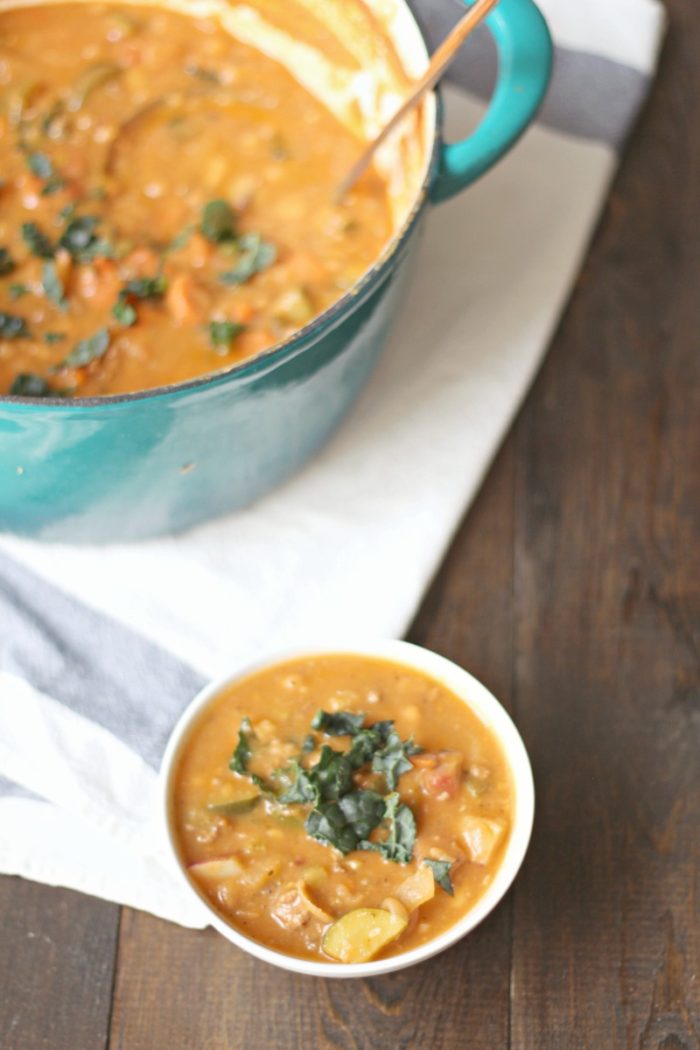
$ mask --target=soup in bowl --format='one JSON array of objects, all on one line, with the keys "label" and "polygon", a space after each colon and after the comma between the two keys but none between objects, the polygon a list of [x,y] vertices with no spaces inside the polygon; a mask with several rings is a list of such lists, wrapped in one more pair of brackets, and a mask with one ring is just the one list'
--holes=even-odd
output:
[{"label": "soup in bowl", "polygon": [[513,724],[495,699],[467,673],[436,655],[406,643],[392,642],[346,651],[303,652],[249,669],[204,691],[176,727],[163,763],[163,800],[170,852],[189,890],[204,902],[209,922],[240,947],[277,965],[315,975],[350,976],[386,972],[417,962],[448,946],[475,926],[499,900],[514,877],[527,847],[533,816],[532,780],[526,753]]},{"label": "soup in bowl", "polygon": [[337,184],[428,65],[426,46],[405,0],[161,0],[157,4],[0,0],[0,158],[0,529],[63,542],[127,541],[181,530],[252,502],[303,465],[331,435],[367,380],[403,303],[420,226],[430,202],[450,197],[486,171],[512,145],[534,116],[548,82],[552,49],[546,27],[532,0],[502,0],[486,21],[503,57],[493,100],[477,130],[462,143],[442,143],[436,97],[430,94],[379,153],[375,166],[341,202]]}]

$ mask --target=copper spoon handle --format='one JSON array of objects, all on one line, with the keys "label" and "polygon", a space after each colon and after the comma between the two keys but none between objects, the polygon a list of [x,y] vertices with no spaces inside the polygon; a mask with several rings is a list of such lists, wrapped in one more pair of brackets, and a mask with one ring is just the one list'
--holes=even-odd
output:
[{"label": "copper spoon handle", "polygon": [[497,4],[499,0],[476,0],[448,35],[435,52],[425,73],[415,84],[410,95],[380,132],[369,144],[338,186],[336,199],[340,201],[355,184],[369,166],[376,150],[393,130],[419,101],[423,95],[433,87],[445,70],[466,38],[483,20],[492,8]]}]

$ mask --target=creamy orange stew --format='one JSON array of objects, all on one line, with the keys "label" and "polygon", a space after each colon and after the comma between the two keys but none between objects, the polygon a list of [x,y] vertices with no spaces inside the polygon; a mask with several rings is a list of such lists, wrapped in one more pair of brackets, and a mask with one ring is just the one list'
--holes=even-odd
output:
[{"label": "creamy orange stew", "polygon": [[203,712],[186,742],[175,774],[171,813],[181,857],[193,882],[226,921],[248,936],[276,950],[299,957],[351,963],[403,953],[438,936],[469,911],[494,879],[510,832],[513,798],[510,774],[498,742],[468,706],[437,681],[407,667],[375,659],[340,654],[293,661],[255,674],[223,691]]},{"label": "creamy orange stew", "polygon": [[148,6],[75,2],[0,11],[0,392],[34,396],[90,396],[127,392],[176,382],[233,365],[281,341],[337,300],[377,258],[391,231],[385,183],[370,172],[340,205],[333,200],[338,181],[358,156],[359,141],[279,64],[233,38],[218,22]]}]

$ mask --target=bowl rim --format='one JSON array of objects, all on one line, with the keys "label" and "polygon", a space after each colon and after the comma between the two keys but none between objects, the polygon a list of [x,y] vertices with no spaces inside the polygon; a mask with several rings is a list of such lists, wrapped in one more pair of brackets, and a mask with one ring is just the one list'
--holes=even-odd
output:
[{"label": "bowl rim", "polygon": [[[522,865],[530,840],[534,818],[534,784],[530,762],[524,743],[511,717],[497,699],[480,681],[459,665],[433,651],[406,641],[387,639],[302,645],[261,657],[215,679],[202,689],[186,707],[172,731],[163,756],[159,775],[157,821],[169,864],[193,900],[198,900],[206,914],[206,921],[228,940],[250,955],[290,972],[329,978],[371,977],[396,971],[418,964],[447,949],[481,923],[506,894]],[[202,711],[224,688],[257,672],[291,660],[324,655],[351,655],[382,659],[409,667],[437,679],[458,696],[497,737],[511,774],[514,797],[514,816],[505,852],[492,882],[473,907],[451,927],[425,944],[399,955],[366,963],[343,964],[298,958],[272,949],[252,939],[224,921],[189,877],[178,854],[170,805],[173,776],[186,739]]]},{"label": "bowl rim", "polygon": [[[342,296],[300,329],[263,352],[243,361],[182,381],[130,392],[87,397],[32,397],[20,395],[0,394],[0,410],[4,407],[59,409],[67,412],[83,408],[111,408],[137,401],[183,395],[203,387],[215,387],[237,379],[247,380],[268,372],[301,354],[327,332],[335,328],[380,285],[394,265],[395,256],[411,235],[426,203],[439,165],[442,134],[442,109],[438,90],[432,90],[424,99],[429,121],[428,133],[425,144],[424,173],[413,202],[399,228],[394,231],[378,257]],[[407,0],[400,0],[406,16],[411,21],[414,38],[420,45],[420,60],[427,65],[429,53],[423,29]],[[30,0],[28,6],[42,6],[42,0]]]}]

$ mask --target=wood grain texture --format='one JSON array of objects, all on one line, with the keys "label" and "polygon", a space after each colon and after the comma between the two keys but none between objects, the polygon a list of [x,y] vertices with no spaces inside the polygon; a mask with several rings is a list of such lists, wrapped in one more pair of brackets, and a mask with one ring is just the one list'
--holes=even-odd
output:
[{"label": "wood grain texture", "polygon": [[116,906],[65,890],[50,888],[16,878],[1,877],[0,884],[0,1047],[4,1050],[103,1050],[106,1044],[111,1006],[112,980],[119,914]]},{"label": "wood grain texture", "polygon": [[700,1046],[700,927],[698,847],[700,804],[700,283],[700,121],[700,11],[689,3],[677,3],[656,93],[633,142],[575,296],[535,390],[516,427],[515,669],[518,716],[530,744],[538,788],[538,814],[533,845],[516,896],[513,931],[512,1046],[518,1050],[623,1048],[691,1050]]}]

